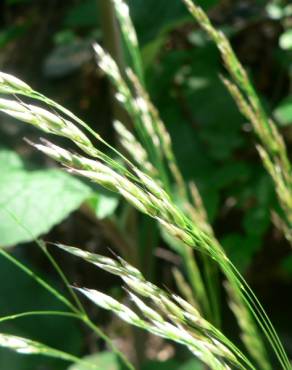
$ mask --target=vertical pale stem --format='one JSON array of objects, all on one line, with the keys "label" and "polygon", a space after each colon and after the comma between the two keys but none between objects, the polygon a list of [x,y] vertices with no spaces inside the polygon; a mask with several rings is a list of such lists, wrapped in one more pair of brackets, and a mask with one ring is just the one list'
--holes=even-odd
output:
[{"label": "vertical pale stem", "polygon": [[[122,76],[125,78],[125,73],[126,67],[122,44],[122,41],[118,23],[115,14],[114,8],[111,0],[98,0],[98,3],[101,14],[101,24],[105,49],[106,49],[116,62],[120,70]],[[138,369],[140,368],[145,359],[145,348],[146,334],[139,329],[133,327],[133,337],[135,343],[136,365]],[[114,98],[114,92],[111,91],[113,114],[114,118],[129,126],[129,118]],[[136,261],[135,265],[139,265],[139,261]]]}]

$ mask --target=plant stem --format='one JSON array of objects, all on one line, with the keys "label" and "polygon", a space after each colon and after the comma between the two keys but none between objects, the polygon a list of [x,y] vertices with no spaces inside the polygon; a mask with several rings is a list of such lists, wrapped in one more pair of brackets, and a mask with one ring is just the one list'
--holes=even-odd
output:
[{"label": "plant stem", "polygon": [[[126,67],[123,49],[121,36],[119,26],[115,14],[114,8],[111,0],[98,0],[99,7],[101,16],[100,18],[101,22],[101,26],[105,48],[115,61],[119,68],[121,74],[124,78],[125,74]],[[113,87],[110,85],[111,95],[111,102],[113,113],[114,118],[129,125],[129,117],[117,102],[114,97]]]},{"label": "plant stem", "polygon": [[134,367],[124,355],[123,353],[118,350],[112,342],[111,339],[104,334],[89,318],[87,315],[85,316],[80,316],[80,318],[84,324],[88,326],[96,335],[104,340],[112,351],[118,356],[127,368],[127,369],[131,370],[135,370],[135,368]]},{"label": "plant stem", "polygon": [[77,314],[71,312],[57,311],[27,311],[29,312],[25,312],[9,315],[4,317],[0,317],[0,323],[11,320],[14,320],[20,318],[32,316],[58,316],[69,317],[73,318],[80,319],[80,316]]},{"label": "plant stem", "polygon": [[[72,311],[72,313],[68,312],[69,313],[58,311],[34,311],[7,316],[4,318],[0,318],[0,322],[10,319],[32,315],[55,315],[72,317],[76,318],[80,320],[97,334],[101,338],[106,342],[113,352],[115,352],[117,355],[129,370],[135,370],[134,368],[126,358],[115,346],[112,342],[110,338],[105,335],[89,318],[86,312],[82,312],[77,308],[59,292],[40,277],[32,271],[22,263],[8,253],[2,248],[0,248],[0,254],[29,276],[33,279],[40,285],[64,304]],[[74,362],[76,362],[77,357],[74,357]],[[78,363],[83,360],[78,359]],[[72,359],[73,362],[73,356]]]},{"label": "plant stem", "polygon": [[206,289],[208,292],[209,301],[209,305],[211,309],[211,317],[208,319],[218,328],[220,328],[221,322],[219,302],[219,294],[220,296],[219,287],[219,279],[218,268],[214,263],[207,255],[203,254],[202,257],[203,259],[204,275],[206,283]]},{"label": "plant stem", "polygon": [[39,246],[46,256],[60,277],[68,291],[72,297],[80,311],[84,314],[85,314],[85,310],[78,297],[75,293],[70,284],[66,276],[62,270],[59,265],[50,253],[47,248],[45,243],[41,240],[37,240],[36,242],[38,246]]},{"label": "plant stem", "polygon": [[54,288],[43,279],[31,270],[21,262],[8,253],[2,248],[0,248],[0,254],[4,257],[11,262],[26,274],[36,281],[36,282],[44,288],[71,310],[76,313],[80,312],[76,308],[70,301]]},{"label": "plant stem", "polygon": [[98,0],[99,7],[101,12],[101,26],[103,34],[103,39],[107,50],[115,61],[119,67],[122,74],[124,73],[126,67],[125,63],[123,50],[120,31],[116,17],[114,7],[111,0]]},{"label": "plant stem", "polygon": [[[229,261],[226,267],[226,275],[246,304],[253,315],[254,318],[262,330],[274,351],[278,359],[282,366],[286,370],[291,370],[292,368],[289,360],[287,355],[277,334],[270,320],[261,304],[254,293],[245,280],[233,264]],[[236,280],[233,280],[235,276]]]}]

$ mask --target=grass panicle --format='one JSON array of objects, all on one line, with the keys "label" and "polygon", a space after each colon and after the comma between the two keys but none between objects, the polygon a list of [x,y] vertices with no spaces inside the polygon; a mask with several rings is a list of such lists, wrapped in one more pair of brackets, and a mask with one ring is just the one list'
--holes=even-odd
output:
[{"label": "grass panicle", "polygon": [[183,0],[193,16],[217,46],[229,76],[228,78],[222,77],[223,82],[238,106],[241,112],[251,124],[260,142],[257,147],[261,158],[266,169],[273,179],[280,204],[283,210],[282,220],[287,224],[289,230],[292,226],[292,173],[291,166],[284,141],[275,123],[268,116],[259,98],[247,73],[235,54],[229,41],[226,36],[222,32],[215,29],[204,11],[190,0]]},{"label": "grass panicle", "polygon": [[[120,276],[126,285],[130,297],[137,307],[143,316],[143,318],[140,317],[126,306],[115,300],[111,297],[95,290],[85,289],[78,289],[96,304],[103,308],[114,312],[125,321],[155,334],[185,345],[203,361],[213,369],[228,369],[228,362],[233,363],[239,368],[245,368],[242,364],[246,362],[251,369],[253,367],[241,352],[217,329],[200,315],[199,311],[181,298],[175,295],[169,294],[146,280],[140,272],[135,268],[122,259],[114,260],[73,247],[58,244],[57,246],[69,253],[79,257],[110,273]],[[149,301],[152,302],[153,308],[149,305]],[[211,351],[207,357],[206,351]]]},{"label": "grass panicle", "polygon": [[[131,67],[122,74],[114,60],[97,44],[93,45],[99,67],[114,85],[116,98],[131,118],[132,127],[127,127],[120,122],[115,122],[115,128],[120,138],[122,146],[130,156],[131,161],[110,145],[83,121],[62,106],[34,90],[24,82],[11,75],[0,72],[0,93],[11,98],[0,98],[0,110],[47,133],[67,138],[77,145],[83,154],[74,153],[45,140],[33,145],[42,152],[57,161],[72,173],[86,178],[110,190],[118,193],[137,210],[153,218],[181,246],[180,251],[186,269],[189,286],[177,272],[176,279],[187,297],[191,294],[197,308],[176,295],[167,293],[145,279],[141,273],[122,259],[115,260],[86,252],[76,248],[59,245],[63,249],[88,261],[105,270],[122,278],[127,288],[130,298],[139,310],[140,314],[103,293],[79,287],[80,292],[102,307],[112,311],[129,323],[161,336],[183,344],[212,369],[228,369],[232,366],[243,369],[255,369],[253,363],[206,318],[219,317],[216,282],[219,267],[227,280],[230,303],[242,332],[242,338],[250,355],[262,370],[270,369],[261,334],[265,337],[283,370],[291,370],[289,359],[273,326],[260,303],[246,282],[228,258],[216,238],[207,218],[201,198],[195,184],[186,184],[176,161],[170,137],[145,88],[141,58],[137,37],[129,13],[129,7],[121,0],[113,0],[117,16],[128,53],[131,59]],[[280,223],[288,236],[292,223],[292,182],[291,167],[284,142],[275,125],[267,116],[245,70],[238,60],[224,34],[213,27],[207,15],[190,0],[184,0],[191,13],[218,47],[229,76],[221,78],[241,111],[251,123],[259,139],[258,150],[265,166],[272,177],[283,213]],[[116,159],[93,146],[91,137],[96,139],[122,161]],[[204,273],[198,268],[193,249],[201,253]],[[79,317],[94,330],[99,333],[87,316]],[[174,203],[176,189],[179,193],[181,208]],[[40,104],[27,104],[22,97],[32,99]]]},{"label": "grass panicle", "polygon": [[[106,160],[107,164],[102,164],[97,161],[62,150],[51,144],[45,143],[38,147],[38,148],[62,163],[72,171],[88,178],[119,193],[136,208],[157,220],[163,228],[174,237],[183,243],[188,247],[195,248],[203,253],[208,254],[212,259],[216,261],[228,280],[232,282],[237,292],[251,311],[259,325],[275,352],[284,369],[290,369],[290,363],[279,339],[272,325],[265,312],[244,280],[229,260],[221,247],[212,236],[208,235],[205,231],[200,229],[198,225],[194,224],[184,213],[173,204],[170,196],[166,199],[159,197],[157,193],[164,194],[164,192],[154,180],[151,187],[149,183],[149,176],[145,174],[146,177],[134,175],[132,171],[129,177],[117,173],[115,168],[119,168],[122,173],[126,174],[129,172],[123,165],[119,165],[113,160]],[[38,128],[43,130],[42,120]],[[9,104],[10,114],[14,114]],[[49,120],[46,124],[54,126]],[[0,108],[5,112],[5,106]],[[37,113],[33,118],[38,118]],[[136,181],[132,181],[133,177]]]}]

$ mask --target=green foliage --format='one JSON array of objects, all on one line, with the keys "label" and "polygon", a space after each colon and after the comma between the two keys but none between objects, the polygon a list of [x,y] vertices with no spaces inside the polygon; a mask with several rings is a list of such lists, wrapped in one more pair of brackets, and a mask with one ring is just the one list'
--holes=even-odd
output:
[{"label": "green foliage", "polygon": [[[128,3],[131,11],[131,15],[133,19],[141,44],[144,45],[149,42],[158,37],[166,31],[172,28],[181,21],[189,17],[184,5],[180,0],[172,0],[171,2],[167,0],[161,0],[158,2],[154,0],[149,0],[146,2],[142,0],[129,0]],[[217,0],[201,0],[197,2],[206,8],[216,4]],[[149,14],[151,14],[151,19],[149,18]]]},{"label": "green foliage", "polygon": [[177,361],[173,360],[163,361],[165,362],[157,361],[150,361],[143,366],[142,370],[194,370],[202,370],[203,368],[201,364],[196,360],[194,359],[195,360],[190,360],[182,364]]},{"label": "green foliage", "polygon": [[74,28],[83,27],[93,27],[97,25],[98,17],[97,19],[98,9],[98,1],[92,0],[86,0],[76,4],[75,6],[71,7],[66,16],[63,23],[64,27],[70,27]]},{"label": "green foliage", "polygon": [[118,197],[116,195],[101,189],[98,193],[93,193],[88,200],[88,203],[94,212],[95,216],[99,219],[103,219],[112,215],[115,211],[118,205],[119,201]]},{"label": "green foliage", "polygon": [[291,50],[292,48],[292,30],[290,29],[289,31],[289,29],[283,33],[280,38],[279,43],[280,47],[285,50]]},{"label": "green foliage", "polygon": [[[121,145],[132,163],[108,144],[86,124],[64,108],[10,75],[1,74],[0,81],[4,94],[11,94],[11,100],[1,99],[0,109],[47,132],[67,137],[83,151],[83,156],[46,142],[34,146],[80,175],[116,192],[118,196],[102,191],[94,193],[85,185],[65,174],[64,187],[59,170],[28,171],[12,152],[5,152],[2,161],[10,165],[4,170],[5,200],[0,199],[8,207],[0,212],[4,232],[0,231],[5,246],[25,241],[25,227],[31,239],[46,232],[86,201],[85,211],[102,220],[117,212],[117,216],[109,220],[112,235],[126,257],[142,270],[150,261],[160,240],[154,222],[158,222],[163,244],[162,253],[169,245],[173,250],[169,257],[179,264],[176,254],[181,258],[182,271],[175,275],[178,291],[195,306],[196,321],[190,325],[188,311],[183,304],[179,307],[170,299],[175,299],[144,279],[138,271],[121,259],[117,262],[79,250],[73,252],[107,271],[121,276],[130,290],[130,296],[144,316],[140,317],[125,305],[98,291],[78,288],[98,306],[111,310],[130,324],[187,346],[213,369],[224,369],[231,363],[243,369],[270,369],[269,358],[259,330],[269,342],[283,369],[290,369],[289,361],[278,337],[264,310],[238,270],[244,273],[263,244],[263,239],[271,228],[270,214],[275,208],[278,212],[277,226],[288,235],[291,218],[291,167],[281,135],[266,114],[248,76],[238,60],[225,36],[214,28],[205,14],[188,0],[184,2],[211,39],[188,24],[190,18],[180,1],[164,2],[129,0],[131,13],[143,50],[142,58],[127,10],[120,1],[114,1],[128,64],[134,69],[135,74],[128,70],[120,74],[113,61],[98,45],[94,46],[101,70],[108,76],[118,93],[117,97],[131,118],[135,130],[130,133],[128,122],[115,123]],[[93,1],[77,2],[66,14],[62,30],[53,36],[58,48],[47,60],[51,62],[48,77],[63,77],[75,72],[91,60],[87,41],[97,29],[97,3]],[[251,359],[247,358],[218,330],[220,323],[219,275],[218,266],[230,285],[229,301],[242,333],[242,339]],[[57,292],[53,294],[110,345],[104,334],[90,322],[66,279],[48,254],[73,298],[74,306]],[[267,6],[269,17],[282,23],[285,31],[280,37],[280,45],[289,62],[289,35],[286,8]],[[91,369],[91,362],[98,367],[120,368],[116,356],[107,352],[87,357],[88,362],[71,365],[70,369]],[[171,360],[163,363],[150,362],[140,369],[202,369],[196,359],[184,364]],[[287,126],[291,123],[290,100],[277,91],[283,99],[273,112],[279,126]],[[251,150],[250,129],[255,131],[261,146],[257,146],[271,179],[255,161],[256,151]],[[228,78],[222,79],[245,118],[241,117],[217,74],[222,71],[219,53],[209,40],[215,43],[224,61]],[[121,196],[140,212],[153,218],[150,227],[145,227],[145,215],[139,217],[131,207],[118,207]],[[147,95],[144,86],[150,86],[150,91],[166,122],[170,137]],[[80,126],[109,149],[106,153],[98,150],[81,130]],[[37,207],[48,210],[49,216],[41,222],[31,216]],[[8,29],[3,35],[3,45],[19,37]],[[26,98],[39,100],[45,109],[26,103]],[[223,251],[209,222],[215,222]],[[282,268],[288,273],[290,261],[288,257]],[[208,8],[216,1],[201,1]],[[275,188],[282,208],[276,203]],[[114,348],[128,368],[132,368]],[[55,198],[62,199],[62,210]],[[86,58],[79,64],[83,50]],[[148,299],[144,303],[136,294]],[[200,341],[211,350],[206,352]],[[197,251],[202,253],[197,264]],[[236,24],[230,34],[236,34]]]},{"label": "green foliage", "polygon": [[279,103],[274,112],[274,115],[278,123],[282,126],[288,126],[292,124],[292,99],[291,97],[287,97]]},{"label": "green foliage", "polygon": [[11,246],[21,242],[25,242],[30,241],[47,232],[54,226],[61,222],[73,211],[77,209],[90,195],[91,189],[77,179],[57,169],[36,171],[27,171],[16,154],[8,151],[2,150],[0,153],[1,178],[0,189],[0,202],[1,206],[0,217],[0,244],[3,246]]},{"label": "green foliage", "polygon": [[92,366],[93,364],[96,369],[97,370],[121,370],[121,367],[117,358],[115,354],[111,352],[109,352],[103,351],[105,352],[95,354],[90,356],[87,356],[83,359],[87,362],[83,364],[79,363],[71,365],[68,369],[69,370],[92,370]]},{"label": "green foliage", "polygon": [[177,361],[171,360],[169,360],[164,362],[160,361],[150,361],[143,366],[143,370],[155,370],[153,369],[162,370],[175,370],[180,369],[179,364]]},{"label": "green foliage", "polygon": [[[52,301],[52,297],[30,278],[26,276],[9,262],[1,258],[0,261],[0,279],[6,283],[0,285],[0,296],[6,298],[1,300],[0,317],[15,313],[33,310],[61,310],[63,307],[61,303]],[[59,348],[66,351],[78,354],[81,350],[82,346],[82,337],[81,332],[76,323],[70,319],[53,317],[40,316],[36,317],[28,317],[17,320],[4,322],[0,322],[1,332],[10,333],[28,338],[33,338],[39,341]],[[0,369],[13,369],[22,370],[33,369],[43,364],[50,370],[57,369],[65,369],[66,365],[61,361],[53,359],[44,359],[40,357],[22,356],[0,348]],[[22,250],[18,247],[14,253],[19,256],[21,261],[25,263]],[[49,276],[44,276],[49,283],[51,279]],[[37,269],[34,266],[35,274]],[[55,335],[58,331],[58,336]]]},{"label": "green foliage", "polygon": [[[259,237],[252,235],[246,234],[248,235],[241,235],[237,233],[230,233],[221,239],[221,242],[228,255],[232,261],[237,267],[240,271],[244,272],[250,266],[252,259],[257,251],[261,248],[261,242]],[[254,223],[253,226],[254,229]]]},{"label": "green foliage", "polygon": [[193,360],[190,360],[184,364],[179,367],[179,370],[201,370],[203,369],[202,364],[200,364],[197,360],[191,359]]},{"label": "green foliage", "polygon": [[23,24],[25,25],[13,25],[1,31],[0,32],[0,48],[2,48],[9,44],[9,43],[22,36],[23,36],[28,29],[29,28],[27,24]]},{"label": "green foliage", "polygon": [[[112,352],[104,352],[95,354],[84,358],[88,364],[74,364],[69,367],[68,370],[92,370],[92,368],[89,364],[93,363],[96,367],[96,370],[122,370],[123,368],[119,362],[117,358]],[[182,364],[179,362],[174,360],[160,361],[148,361],[142,366],[141,370],[202,370],[203,368],[201,364],[197,360],[193,359]]]}]

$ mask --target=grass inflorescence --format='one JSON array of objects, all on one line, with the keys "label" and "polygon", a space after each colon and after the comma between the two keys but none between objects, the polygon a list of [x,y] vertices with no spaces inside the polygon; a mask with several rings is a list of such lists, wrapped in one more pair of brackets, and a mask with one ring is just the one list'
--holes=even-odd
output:
[{"label": "grass inflorescence", "polygon": [[[263,338],[268,342],[282,369],[291,369],[291,364],[280,340],[264,309],[244,279],[229,259],[216,237],[209,222],[199,193],[194,183],[187,183],[182,176],[175,157],[170,136],[145,88],[143,70],[137,37],[126,4],[120,0],[113,1],[123,37],[131,59],[131,66],[122,74],[113,58],[98,44],[93,44],[98,66],[108,77],[114,86],[116,99],[127,112],[131,119],[130,126],[115,120],[114,126],[128,158],[111,146],[87,124],[65,108],[34,90],[28,85],[12,75],[0,72],[0,93],[7,96],[0,99],[0,110],[47,133],[67,138],[79,148],[80,154],[56,145],[47,140],[42,140],[38,143],[31,143],[36,149],[57,161],[72,174],[84,177],[120,195],[137,210],[155,220],[161,229],[180,246],[179,252],[183,260],[187,277],[187,282],[177,271],[175,275],[182,292],[194,302],[195,306],[178,295],[168,293],[144,278],[140,271],[120,258],[116,260],[89,253],[76,248],[59,245],[63,250],[82,258],[111,273],[121,277],[131,300],[139,311],[133,309],[96,290],[81,288],[76,289],[101,307],[112,311],[128,323],[165,338],[185,345],[191,352],[212,369],[272,369]],[[221,77],[224,83],[237,103],[240,110],[252,124],[259,139],[258,149],[266,168],[272,176],[282,209],[281,221],[288,237],[291,229],[292,217],[291,167],[284,142],[274,123],[267,116],[245,70],[238,60],[224,34],[214,28],[206,14],[189,0],[184,0],[191,13],[219,48],[229,77]],[[220,318],[219,301],[216,289],[218,282],[218,269],[224,274],[231,307],[238,321],[242,334],[242,339],[251,358],[241,352],[219,329]],[[84,312],[73,306],[74,313],[90,327],[95,328]],[[109,148],[110,155],[95,147],[92,138]],[[201,259],[206,273],[203,275],[197,263],[198,254]],[[3,337],[3,344],[12,343],[14,338]],[[175,191],[180,195],[180,207],[175,202]],[[33,99],[33,104],[25,103],[25,98]],[[100,336],[99,328],[94,329]]]}]

